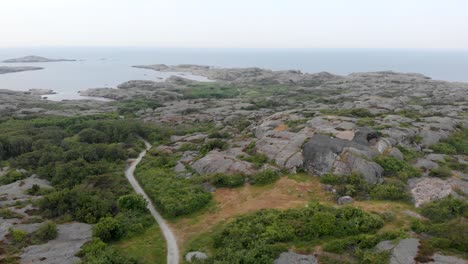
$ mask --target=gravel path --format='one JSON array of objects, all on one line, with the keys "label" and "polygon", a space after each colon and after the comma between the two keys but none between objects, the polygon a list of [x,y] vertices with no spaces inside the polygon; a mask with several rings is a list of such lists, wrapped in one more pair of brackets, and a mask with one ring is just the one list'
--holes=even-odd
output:
[{"label": "gravel path", "polygon": [[140,153],[137,159],[133,161],[129,167],[125,170],[125,174],[130,183],[135,191],[143,196],[148,202],[148,208],[160,227],[167,243],[167,264],[179,264],[179,250],[175,236],[162,216],[158,213],[153,204],[136,179],[135,180],[134,173],[136,167],[141,161],[146,154],[147,150],[151,149],[151,145],[145,140],[146,150]]}]

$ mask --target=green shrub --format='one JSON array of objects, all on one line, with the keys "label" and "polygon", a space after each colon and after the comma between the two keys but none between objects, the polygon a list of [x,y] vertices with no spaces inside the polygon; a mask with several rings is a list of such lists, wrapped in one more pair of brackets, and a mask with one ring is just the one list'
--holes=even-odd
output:
[{"label": "green shrub", "polygon": [[343,177],[335,174],[327,173],[329,174],[325,174],[320,177],[320,182],[323,184],[336,185],[341,183],[341,178]]},{"label": "green shrub", "polygon": [[154,219],[148,211],[143,211],[128,210],[121,212],[114,217],[118,221],[120,228],[120,237],[131,237],[135,235],[143,233],[146,229],[150,227],[155,223]]},{"label": "green shrub", "polygon": [[429,147],[437,153],[441,153],[451,155],[457,154],[457,149],[453,146],[447,143],[439,143],[432,145]]},{"label": "green shrub", "polygon": [[250,155],[255,155],[256,142],[255,141],[250,143],[242,150],[246,153]]},{"label": "green shrub", "polygon": [[113,217],[105,217],[100,219],[98,223],[93,227],[93,235],[98,238],[105,242],[119,239],[122,235],[122,228],[123,228],[120,224],[118,220]]},{"label": "green shrub", "polygon": [[446,139],[441,140],[441,142],[437,144],[431,146],[431,150],[432,149],[437,152],[451,155],[456,154],[464,155],[468,155],[468,128],[463,128],[454,132]]},{"label": "green shrub", "polygon": [[0,217],[6,219],[11,219],[15,218],[22,219],[24,216],[21,214],[15,212],[7,208],[5,209],[0,209]]},{"label": "green shrub", "polygon": [[19,229],[14,229],[10,228],[10,234],[14,243],[18,244],[22,244],[26,243],[28,233],[26,231]]},{"label": "green shrub", "polygon": [[385,176],[396,176],[402,180],[407,180],[408,178],[419,177],[421,176],[421,172],[407,163],[406,161],[403,161],[391,156],[380,156],[374,159],[384,170]]},{"label": "green shrub", "polygon": [[181,151],[193,151],[197,150],[198,146],[196,144],[190,143],[185,143],[181,145],[179,149]]},{"label": "green shrub", "polygon": [[294,241],[314,241],[318,238],[327,237],[340,237],[351,236],[372,232],[383,226],[383,222],[378,216],[370,214],[358,208],[348,207],[337,208],[311,203],[307,208],[291,209],[285,211],[273,210],[263,210],[242,216],[227,224],[223,228],[215,237],[213,243],[215,251],[207,263],[271,263],[279,254],[287,249],[285,245]]},{"label": "green shrub", "polygon": [[210,178],[210,182],[217,187],[227,187],[231,188],[238,187],[244,185],[245,181],[245,176],[242,174],[238,174],[228,175],[220,173],[209,176],[211,177]]},{"label": "green shrub", "polygon": [[228,139],[233,137],[229,134],[230,133],[224,132],[214,131],[216,132],[211,132],[208,136],[208,138],[213,139],[217,138],[222,139]]},{"label": "green shrub", "polygon": [[424,216],[430,219],[435,222],[441,222],[449,220],[461,216],[466,216],[468,209],[468,203],[459,199],[455,198],[451,196],[445,198],[428,204],[422,207],[421,212]]},{"label": "green shrub", "polygon": [[355,117],[365,118],[366,117],[375,117],[375,115],[371,113],[368,109],[362,108],[356,108],[354,109],[342,109],[338,110],[332,109],[324,109],[320,111],[321,113],[325,114],[342,116]]},{"label": "green shrub", "polygon": [[400,183],[401,184],[393,183],[384,183],[386,184],[375,185],[377,186],[373,187],[370,193],[371,198],[375,200],[381,200],[402,201],[409,201],[411,198],[407,191],[406,192],[406,187],[404,184]]},{"label": "green shrub", "polygon": [[268,158],[267,156],[263,154],[255,153],[254,155],[248,156],[241,156],[239,157],[240,159],[254,164],[255,167],[259,168],[263,166],[264,164],[268,162]]},{"label": "green shrub", "polygon": [[58,234],[58,232],[56,224],[53,222],[48,221],[41,225],[39,229],[34,233],[34,237],[40,241],[42,242],[46,242],[48,241],[56,238]]},{"label": "green shrub", "polygon": [[211,151],[216,149],[219,150],[224,150],[228,148],[228,145],[226,141],[219,139],[214,139],[216,140],[211,140],[209,141],[201,148],[200,153],[202,153],[204,155],[208,154]]},{"label": "green shrub", "polygon": [[[176,176],[173,169],[175,162],[169,166],[166,164],[158,162],[159,157],[147,156],[136,169],[136,177],[146,192],[157,208],[164,214],[171,217],[175,217],[192,213],[206,206],[212,200],[212,194],[206,191],[196,182],[182,178]],[[169,156],[168,159],[173,160]]]},{"label": "green shrub", "polygon": [[79,255],[84,261],[84,263],[91,264],[137,264],[141,262],[131,257],[125,255],[120,251],[113,247],[109,247],[108,245],[98,238],[94,238],[91,242],[83,246],[83,247]]},{"label": "green shrub", "polygon": [[450,177],[452,176],[452,172],[451,169],[445,166],[441,166],[436,168],[435,168],[431,170],[430,175],[435,177],[444,178]]},{"label": "green shrub", "polygon": [[363,251],[363,252],[359,254],[359,263],[364,264],[386,264],[390,263],[391,253],[392,252],[386,251],[381,252],[367,251]]},{"label": "green shrub", "polygon": [[251,177],[251,181],[253,185],[264,185],[276,182],[280,177],[280,175],[278,172],[271,169],[268,169],[256,174]]},{"label": "green shrub", "polygon": [[130,195],[125,195],[120,197],[118,200],[119,207],[123,209],[129,210],[133,210],[145,212],[147,209],[147,202],[142,195],[136,194],[128,194]]}]

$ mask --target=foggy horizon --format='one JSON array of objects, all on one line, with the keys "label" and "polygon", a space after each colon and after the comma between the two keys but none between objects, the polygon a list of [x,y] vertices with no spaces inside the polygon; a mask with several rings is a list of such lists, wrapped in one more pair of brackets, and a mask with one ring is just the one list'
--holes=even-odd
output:
[{"label": "foggy horizon", "polygon": [[18,0],[3,3],[0,12],[0,22],[3,26],[0,30],[2,37],[0,48],[31,47],[114,47],[212,49],[383,49],[462,50],[468,49],[468,35],[460,32],[468,32],[468,21],[466,13],[468,2],[459,0],[440,1],[436,0],[394,1],[386,3],[367,0],[350,1],[334,0],[325,2],[317,1],[294,0],[286,2],[259,0],[254,2],[245,0],[233,2],[222,2],[211,0],[204,0],[195,2],[186,0],[160,1],[139,0],[130,2],[121,0],[111,1],[72,0],[68,1],[50,0],[37,1],[27,0]]}]

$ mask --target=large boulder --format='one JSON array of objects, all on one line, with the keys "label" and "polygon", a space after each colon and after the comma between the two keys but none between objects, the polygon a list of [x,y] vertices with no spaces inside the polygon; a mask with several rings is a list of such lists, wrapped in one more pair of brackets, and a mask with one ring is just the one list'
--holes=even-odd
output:
[{"label": "large boulder", "polygon": [[415,264],[415,257],[417,256],[419,244],[419,240],[414,238],[407,238],[409,239],[405,239],[401,240],[394,248],[393,247],[390,264],[400,264],[404,263],[407,264]]},{"label": "large boulder", "polygon": [[279,258],[274,261],[274,264],[317,264],[318,262],[317,258],[315,256],[311,255],[303,255],[295,253],[295,252],[290,251],[288,252],[284,252],[280,254]]},{"label": "large boulder", "polygon": [[288,131],[281,131],[271,130],[262,134],[262,136],[256,143],[256,151],[265,155],[270,159],[275,161],[276,165],[287,168],[288,169],[294,171],[298,168],[303,166],[303,160],[301,148],[306,139],[311,137],[314,134],[310,128],[305,128],[297,133],[295,133]]},{"label": "large boulder", "polygon": [[356,172],[362,174],[367,181],[371,183],[377,183],[382,181],[383,170],[377,163],[369,161],[381,152],[374,147],[380,140],[375,132],[369,129],[359,129],[356,133],[352,141],[343,139],[335,138],[325,135],[318,134],[313,136],[304,146],[303,150],[304,162],[304,166],[305,170],[318,175],[322,175],[328,173],[333,173],[347,175]]},{"label": "large boulder", "polygon": [[203,260],[208,258],[207,254],[206,254],[202,252],[196,251],[192,251],[194,252],[188,252],[185,257],[186,261],[188,262],[192,262],[194,260]]},{"label": "large boulder", "polygon": [[216,151],[212,151],[204,157],[196,161],[192,164],[192,168],[196,170],[200,174],[214,174],[219,173],[230,174],[234,174],[241,173],[247,175],[253,174],[256,171],[251,163],[240,160],[235,157]]}]

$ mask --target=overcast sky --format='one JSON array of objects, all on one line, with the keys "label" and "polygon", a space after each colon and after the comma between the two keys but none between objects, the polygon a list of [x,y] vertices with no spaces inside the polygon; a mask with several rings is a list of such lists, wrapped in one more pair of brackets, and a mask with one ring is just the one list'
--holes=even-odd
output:
[{"label": "overcast sky", "polygon": [[265,0],[1,0],[0,5],[0,47],[30,46],[123,46],[221,48],[413,48],[436,49],[468,49],[468,0]]}]

